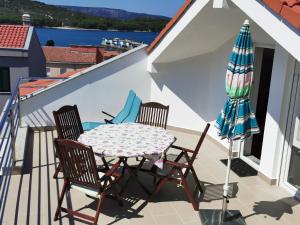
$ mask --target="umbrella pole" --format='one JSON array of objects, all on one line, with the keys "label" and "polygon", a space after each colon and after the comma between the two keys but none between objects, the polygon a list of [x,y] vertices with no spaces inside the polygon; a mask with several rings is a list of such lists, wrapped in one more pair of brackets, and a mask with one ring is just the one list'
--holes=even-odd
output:
[{"label": "umbrella pole", "polygon": [[223,195],[222,213],[221,218],[221,222],[224,222],[227,209],[227,206],[229,202],[228,194],[229,188],[229,180],[231,164],[232,153],[233,141],[234,140],[230,139],[230,143],[229,147],[228,158],[227,166],[226,175],[225,183],[223,189],[224,190]]}]

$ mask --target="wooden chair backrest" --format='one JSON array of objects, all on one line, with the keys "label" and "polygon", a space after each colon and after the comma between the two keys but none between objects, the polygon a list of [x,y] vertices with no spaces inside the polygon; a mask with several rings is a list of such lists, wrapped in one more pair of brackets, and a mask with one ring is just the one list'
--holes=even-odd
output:
[{"label": "wooden chair backrest", "polygon": [[56,139],[55,144],[57,149],[57,153],[59,158],[63,173],[64,177],[68,182],[81,185],[81,186],[85,187],[98,189],[100,186],[99,178],[95,159],[93,151],[90,146],[86,146],[78,142],[72,140],[64,139]]},{"label": "wooden chair backrest", "polygon": [[200,137],[195,149],[193,154],[191,158],[191,163],[193,163],[196,158],[197,155],[204,140],[207,133],[209,129],[210,125],[208,122],[205,128]]},{"label": "wooden chair backrest", "polygon": [[68,105],[62,107],[58,110],[57,111],[53,111],[53,114],[57,130],[59,140],[60,139],[66,139],[77,140],[82,132],[83,134],[83,129],[79,114],[78,109],[76,105],[72,106]]},{"label": "wooden chair backrest", "polygon": [[145,103],[141,104],[141,106],[139,114],[137,121],[139,123],[163,128],[166,129],[167,125],[168,116],[169,110],[169,106],[166,106],[156,102],[147,102],[149,103]]}]

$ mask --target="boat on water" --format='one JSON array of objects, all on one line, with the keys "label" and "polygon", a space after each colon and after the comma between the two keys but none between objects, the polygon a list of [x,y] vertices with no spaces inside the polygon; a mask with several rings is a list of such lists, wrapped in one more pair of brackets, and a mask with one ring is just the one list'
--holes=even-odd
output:
[{"label": "boat on water", "polygon": [[103,38],[101,44],[102,46],[111,47],[119,48],[128,50],[139,46],[144,43],[142,42],[137,42],[132,40],[126,39],[115,38],[111,39]]}]

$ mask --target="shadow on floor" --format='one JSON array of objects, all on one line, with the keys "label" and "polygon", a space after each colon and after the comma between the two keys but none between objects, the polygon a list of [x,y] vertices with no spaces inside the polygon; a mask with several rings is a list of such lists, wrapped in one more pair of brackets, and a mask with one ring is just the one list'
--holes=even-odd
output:
[{"label": "shadow on floor", "polygon": [[[257,176],[258,172],[258,171],[253,168],[246,163],[241,159],[239,158],[234,158],[236,159],[232,159],[231,165],[231,169],[234,173],[240,177],[246,177],[253,176]],[[227,166],[227,159],[221,159],[220,161]]]},{"label": "shadow on floor", "polygon": [[[210,184],[205,185],[204,192],[201,196],[200,202],[209,202],[223,199],[223,188],[224,184],[214,184],[208,183]],[[236,198],[236,196],[238,192],[239,189],[237,181],[229,184],[230,189],[228,194],[230,198]]]},{"label": "shadow on floor", "polygon": [[[17,196],[15,205],[14,214],[9,216],[14,217],[13,225],[16,225],[20,223],[28,225],[32,223],[31,219],[32,215],[36,215],[36,219],[39,223],[42,219],[42,199],[48,203],[47,216],[48,224],[52,224],[53,220],[53,213],[51,210],[51,202],[57,202],[59,194],[59,184],[57,179],[56,183],[56,187],[53,188],[52,184],[52,176],[50,167],[55,167],[56,161],[53,148],[49,148],[49,143],[53,143],[54,135],[53,130],[48,130],[49,137],[44,130],[31,130],[30,128],[26,144],[25,155],[23,167],[21,175],[14,175],[19,177],[19,178],[16,196]],[[33,210],[33,205],[37,205],[37,210]],[[54,162],[50,162],[50,158],[54,158]],[[42,187],[46,187],[47,191],[42,190]],[[34,156],[37,161],[38,162],[34,162]],[[35,146],[34,142],[39,144]],[[35,171],[33,177],[33,169]],[[21,221],[20,217],[24,218]],[[27,215],[23,217],[24,214]]]},{"label": "shadow on floor", "polygon": [[253,206],[253,209],[254,213],[244,216],[244,219],[257,215],[264,215],[275,218],[276,220],[280,220],[283,215],[286,214],[293,214],[293,207],[299,204],[300,204],[300,202],[293,197],[285,197],[287,198],[283,198],[276,201],[265,201],[255,202]]},{"label": "shadow on floor", "polygon": [[[42,131],[30,131],[29,138],[27,144],[25,161],[22,175],[18,175],[18,186],[15,187],[16,193],[13,193],[16,197],[15,203],[13,203],[13,210],[7,211],[7,213],[14,213],[8,216],[14,218],[12,224],[16,225],[21,224],[33,224],[35,220],[39,224],[46,220],[48,224],[53,224],[54,211],[57,205],[59,195],[61,191],[62,179],[53,180],[52,178],[56,162],[53,146],[53,142],[55,135],[54,130]],[[140,186],[134,182],[130,182],[127,190],[122,197],[124,203],[124,207],[119,207],[117,203],[109,199],[105,200],[101,213],[115,219],[110,224],[115,223],[123,219],[140,218],[144,216],[140,213],[147,204],[149,199],[148,196]],[[222,199],[222,190],[223,184],[219,184],[215,185],[210,183],[200,182],[204,188],[204,193],[200,195],[199,191],[196,188],[195,182],[190,178],[193,176],[188,176],[188,182],[192,192],[194,189],[194,195],[198,202],[205,201],[212,201]],[[151,201],[156,202],[188,201],[186,194],[182,188],[171,183],[167,183],[153,198]],[[145,174],[139,173],[138,177],[150,191],[154,191],[153,177]],[[63,218],[69,218],[66,220],[59,220],[58,224],[75,224],[77,220],[84,224],[85,222],[77,218],[67,217],[63,214]],[[90,209],[95,210],[96,202],[92,199],[80,208],[74,210],[81,210]],[[69,209],[72,208],[72,193],[67,196],[65,201]],[[233,182],[231,196],[234,197],[238,189],[237,184]]]}]

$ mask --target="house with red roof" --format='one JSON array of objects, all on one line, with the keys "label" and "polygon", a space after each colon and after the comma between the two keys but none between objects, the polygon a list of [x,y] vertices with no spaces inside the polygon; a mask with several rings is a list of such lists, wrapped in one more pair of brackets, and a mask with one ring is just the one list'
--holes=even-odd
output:
[{"label": "house with red roof", "polygon": [[103,61],[105,52],[104,48],[93,46],[89,46],[73,45],[69,47],[43,46],[43,50],[46,60],[47,76],[53,76],[80,69],[89,67],[93,65],[97,64]]},{"label": "house with red roof", "polygon": [[35,32],[34,27],[27,25],[0,25],[0,110],[2,110],[6,101],[10,96],[11,92],[15,87],[16,83],[20,77],[46,77],[46,63],[44,55],[37,36]]},{"label": "house with red roof", "polygon": [[[33,93],[21,102],[22,123],[35,127],[53,126],[52,111],[57,109],[64,105],[72,105],[77,104],[83,121],[99,121],[103,119],[99,113],[99,106],[113,113],[118,111],[122,106],[130,89],[133,89],[144,102],[151,101],[159,102],[170,106],[168,121],[168,128],[198,134],[207,122],[214,123],[223,105],[226,98],[224,87],[225,74],[229,57],[237,34],[245,19],[249,19],[254,46],[255,63],[254,79],[251,97],[260,128],[261,133],[244,142],[235,142],[233,156],[238,157],[245,163],[257,171],[260,178],[272,185],[282,186],[290,195],[300,196],[300,178],[299,174],[300,162],[300,122],[300,29],[299,25],[300,17],[300,0],[186,0],[183,6],[166,27],[162,31],[150,46],[143,45],[105,61],[84,69],[65,80],[49,86]],[[220,140],[216,129],[210,128],[209,137],[217,145],[227,150],[229,142]]]}]

